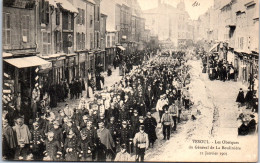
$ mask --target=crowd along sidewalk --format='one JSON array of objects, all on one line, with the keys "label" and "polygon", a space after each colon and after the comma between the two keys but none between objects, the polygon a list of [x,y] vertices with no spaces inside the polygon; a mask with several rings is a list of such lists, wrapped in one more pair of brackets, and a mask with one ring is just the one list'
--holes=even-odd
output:
[{"label": "crowd along sidewalk", "polygon": [[[122,78],[123,77],[119,75],[119,70],[118,66],[115,70],[113,67],[112,71],[112,75],[111,76],[107,76],[107,72],[106,71],[101,73],[104,77],[104,86],[102,87],[110,87],[117,82],[119,82]],[[64,105],[67,104],[71,107],[74,108],[78,107],[80,99],[72,99],[68,98],[64,101],[66,102],[58,102],[57,107],[56,107],[51,110],[56,111],[58,111],[66,106]],[[90,95],[90,98],[87,98],[87,90],[83,91],[82,96],[85,98],[86,102],[91,101],[94,99],[94,94]],[[100,91],[95,91],[95,94],[102,92]],[[85,81],[85,85],[86,83],[88,81]]]}]

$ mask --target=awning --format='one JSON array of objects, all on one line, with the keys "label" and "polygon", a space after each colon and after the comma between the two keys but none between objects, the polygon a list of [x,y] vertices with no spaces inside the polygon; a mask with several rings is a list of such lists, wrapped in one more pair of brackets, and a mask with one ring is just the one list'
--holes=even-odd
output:
[{"label": "awning", "polygon": [[[218,45],[220,44],[218,43],[214,44],[213,47],[208,51],[211,52],[216,49]],[[216,50],[216,51],[217,51],[218,50]]]},{"label": "awning", "polygon": [[94,0],[86,0],[89,2],[93,4],[96,4]]},{"label": "awning", "polygon": [[3,58],[12,57],[14,55],[10,53],[3,52],[2,55]]},{"label": "awning", "polygon": [[125,50],[125,48],[121,46],[117,46],[119,49],[124,50]]},{"label": "awning", "polygon": [[56,0],[56,2],[60,4],[62,8],[68,11],[75,13],[79,13],[77,8],[73,6],[74,5],[69,2],[70,1],[64,0]]},{"label": "awning", "polygon": [[40,58],[36,56],[32,56],[30,57],[16,58],[8,59],[4,59],[4,61],[18,68],[22,68],[31,67],[42,65],[51,64],[51,62],[45,61],[46,60]]},{"label": "awning", "polygon": [[56,4],[55,0],[47,0],[51,6],[55,6],[53,7],[57,8],[57,4]]}]

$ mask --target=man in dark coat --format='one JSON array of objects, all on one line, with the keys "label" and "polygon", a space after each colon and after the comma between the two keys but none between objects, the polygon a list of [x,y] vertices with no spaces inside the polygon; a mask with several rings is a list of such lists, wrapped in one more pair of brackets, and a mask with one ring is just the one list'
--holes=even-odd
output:
[{"label": "man in dark coat", "polygon": [[97,133],[95,129],[94,129],[92,125],[92,121],[90,119],[87,123],[87,126],[86,127],[82,129],[81,134],[82,132],[85,136],[86,134],[86,139],[89,140],[90,149],[92,154],[92,160],[94,160],[96,156],[95,155],[97,143]]},{"label": "man in dark coat", "polygon": [[252,113],[250,116],[251,119],[248,124],[249,134],[254,134],[256,130],[256,124],[257,126],[255,119],[254,120],[255,117]]},{"label": "man in dark coat", "polygon": [[149,134],[148,135],[149,141],[149,147],[151,143],[151,145],[152,149],[154,144],[154,143],[156,140],[157,139],[156,130],[157,123],[155,118],[151,116],[151,113],[149,112],[147,112],[147,117],[144,121],[144,125],[145,133]]},{"label": "man in dark coat", "polygon": [[127,150],[129,153],[129,143],[130,135],[131,135],[130,131],[127,126],[127,121],[123,121],[122,123],[122,127],[120,131],[120,145],[124,144],[127,146]]},{"label": "man in dark coat", "polygon": [[80,151],[79,157],[80,159],[80,161],[92,161],[92,157],[91,144],[89,139],[87,139],[87,135],[83,132],[81,132],[81,139],[78,143],[78,149],[79,147],[78,151]]},{"label": "man in dark coat", "polygon": [[44,143],[43,139],[44,137],[43,132],[39,127],[39,126],[38,122],[34,122],[33,124],[34,128],[31,132],[32,136],[32,143],[31,141],[32,145],[29,147],[31,147],[34,160],[42,160],[43,156],[42,154],[44,150],[44,146],[43,143]]},{"label": "man in dark coat", "polygon": [[237,102],[239,103],[239,106],[242,106],[244,103],[245,102],[244,93],[242,89],[243,88],[240,88],[236,101]]},{"label": "man in dark coat", "polygon": [[78,149],[78,139],[75,134],[71,129],[67,135],[67,139],[66,137],[64,145],[64,149],[66,152],[65,157],[65,161],[78,161],[78,156],[77,152],[79,152]]},{"label": "man in dark coat", "polygon": [[49,139],[45,140],[46,151],[44,152],[45,156],[44,161],[55,161],[59,160],[61,153],[62,155],[61,151],[61,147],[59,142],[54,140],[53,137],[54,139],[54,134],[53,132],[49,132],[48,134],[48,138]]},{"label": "man in dark coat", "polygon": [[14,132],[11,126],[9,126],[8,122],[5,118],[2,122],[3,127],[2,130],[3,137],[2,142],[2,149],[3,153],[2,154],[5,159],[8,160],[14,159],[14,155],[15,149],[17,145]]},{"label": "man in dark coat", "polygon": [[145,102],[148,113],[149,111],[150,113],[151,109],[153,106],[154,97],[153,92],[150,85],[148,85],[147,91],[145,93]]},{"label": "man in dark coat", "polygon": [[132,139],[136,133],[136,131],[137,133],[139,129],[138,129],[137,125],[139,121],[138,111],[136,110],[134,110],[134,114],[131,118],[131,124],[132,130],[131,128],[132,134]]}]

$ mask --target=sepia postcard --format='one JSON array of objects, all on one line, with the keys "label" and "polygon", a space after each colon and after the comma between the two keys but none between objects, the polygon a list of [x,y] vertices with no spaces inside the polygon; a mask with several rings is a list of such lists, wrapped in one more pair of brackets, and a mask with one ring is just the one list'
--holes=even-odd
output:
[{"label": "sepia postcard", "polygon": [[259,26],[259,0],[254,0],[2,0],[2,147],[2,161],[85,162],[252,162],[258,162],[258,140]]}]

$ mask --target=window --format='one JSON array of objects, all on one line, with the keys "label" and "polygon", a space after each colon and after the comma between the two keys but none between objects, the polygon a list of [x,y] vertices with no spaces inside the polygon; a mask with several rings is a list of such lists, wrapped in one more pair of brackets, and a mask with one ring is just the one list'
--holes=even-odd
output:
[{"label": "window", "polygon": [[60,31],[55,31],[55,37],[54,35],[55,39],[55,51],[56,53],[61,52],[62,48],[62,44],[61,33]]},{"label": "window", "polygon": [[43,42],[42,40],[43,45],[42,43],[43,47],[43,54],[46,55],[50,54],[51,52],[51,36],[50,32],[42,32],[42,34]]},{"label": "window", "polygon": [[97,9],[98,7],[97,20],[100,21],[100,7],[98,5]]},{"label": "window", "polygon": [[77,15],[77,19],[76,24],[80,24],[81,18],[81,10],[82,9],[78,8],[79,14]]},{"label": "window", "polygon": [[77,33],[76,38],[76,40],[77,50],[81,50],[82,48],[82,37],[81,33]]},{"label": "window", "polygon": [[93,23],[93,15],[90,15],[90,29],[92,27]]},{"label": "window", "polygon": [[10,13],[3,13],[3,33],[2,40],[4,45],[10,45],[11,43],[11,24],[10,17]]},{"label": "window", "polygon": [[77,17],[77,21],[76,24],[81,24],[82,25],[83,24],[84,26],[85,22],[85,10],[83,9],[78,8],[79,13]]},{"label": "window", "polygon": [[82,40],[81,43],[82,41],[82,47],[81,45],[82,49],[85,49],[85,35],[86,34],[82,33],[82,38],[81,36]]},{"label": "window", "polygon": [[29,15],[23,15],[22,18],[22,41],[25,42],[29,42],[29,27],[30,19]]},{"label": "window", "polygon": [[46,21],[45,19],[46,22],[44,23],[49,24],[49,13],[50,15],[49,8],[49,2],[47,1],[45,1],[45,15],[46,19],[45,17]]},{"label": "window", "polygon": [[82,9],[82,23],[84,26],[85,22],[85,11],[86,10]]},{"label": "window", "polygon": [[99,36],[100,38],[99,33],[100,32],[97,32],[96,39],[97,43],[96,45],[97,49],[100,45],[98,44],[100,44],[99,40],[100,40]]},{"label": "window", "polygon": [[47,24],[49,23],[49,13],[50,15],[49,8],[49,2],[44,0],[40,0],[39,5],[39,9],[40,21],[41,19],[40,23]]},{"label": "window", "polygon": [[72,23],[71,20],[72,22],[71,14],[68,14],[68,30],[71,30]]},{"label": "window", "polygon": [[56,11],[56,25],[60,25],[60,12],[57,8]]},{"label": "window", "polygon": [[116,45],[115,44],[115,36],[112,36],[112,46]]},{"label": "window", "polygon": [[110,36],[107,36],[107,47],[110,47]]},{"label": "window", "polygon": [[90,47],[92,50],[94,45],[93,44],[93,33],[90,33]]}]

